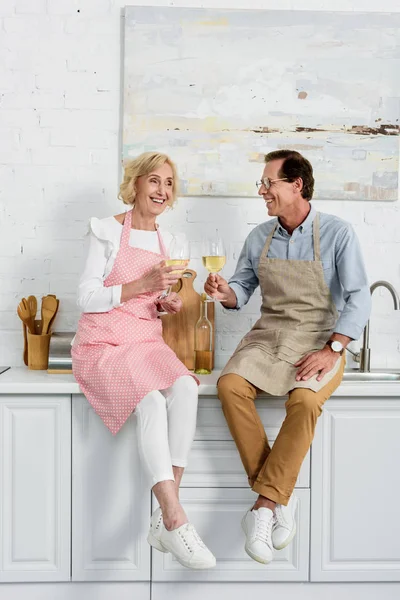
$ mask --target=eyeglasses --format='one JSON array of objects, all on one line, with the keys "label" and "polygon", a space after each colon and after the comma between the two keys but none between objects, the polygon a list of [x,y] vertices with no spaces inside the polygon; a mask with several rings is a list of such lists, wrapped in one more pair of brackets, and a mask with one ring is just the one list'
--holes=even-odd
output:
[{"label": "eyeglasses", "polygon": [[271,184],[277,181],[283,181],[289,179],[287,178],[274,179],[270,179],[267,177],[264,178],[256,182],[257,189],[261,189],[260,188],[263,184],[267,191],[268,190],[269,190],[271,186]]}]

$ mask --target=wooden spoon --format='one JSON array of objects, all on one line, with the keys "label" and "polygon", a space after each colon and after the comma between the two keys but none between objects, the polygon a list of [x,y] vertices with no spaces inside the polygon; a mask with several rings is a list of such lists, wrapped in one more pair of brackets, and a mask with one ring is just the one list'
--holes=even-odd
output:
[{"label": "wooden spoon", "polygon": [[41,310],[42,322],[42,334],[46,334],[48,331],[50,323],[54,316],[57,311],[58,306],[56,298],[52,296],[46,296],[42,298]]}]

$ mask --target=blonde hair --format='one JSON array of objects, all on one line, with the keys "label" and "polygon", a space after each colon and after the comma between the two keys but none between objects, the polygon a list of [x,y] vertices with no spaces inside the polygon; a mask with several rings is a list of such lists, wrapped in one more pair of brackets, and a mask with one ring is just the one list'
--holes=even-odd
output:
[{"label": "blonde hair", "polygon": [[124,167],[124,175],[118,196],[126,205],[134,205],[136,193],[136,182],[139,177],[147,175],[167,162],[171,168],[173,175],[172,198],[168,204],[172,207],[176,200],[178,193],[178,176],[176,167],[173,161],[165,154],[154,152],[145,152],[134,159],[127,162]]}]

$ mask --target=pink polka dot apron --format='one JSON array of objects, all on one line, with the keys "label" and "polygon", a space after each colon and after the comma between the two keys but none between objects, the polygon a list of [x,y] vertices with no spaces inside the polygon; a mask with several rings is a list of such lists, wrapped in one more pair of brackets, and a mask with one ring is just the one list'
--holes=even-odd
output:
[{"label": "pink polka dot apron", "polygon": [[[83,313],[79,321],[76,337],[71,350],[73,373],[82,391],[94,409],[112,433],[116,434],[144,396],[151,391],[168,388],[181,376],[192,375],[199,384],[198,379],[189,371],[163,339],[162,334],[162,322],[158,315],[155,303],[161,292],[148,292],[140,295],[105,313]],[[111,272],[104,281],[105,287],[127,283],[138,279],[167,256],[161,236],[157,230],[161,254],[129,246],[132,216],[132,210],[126,213],[121,236],[120,248]]]}]

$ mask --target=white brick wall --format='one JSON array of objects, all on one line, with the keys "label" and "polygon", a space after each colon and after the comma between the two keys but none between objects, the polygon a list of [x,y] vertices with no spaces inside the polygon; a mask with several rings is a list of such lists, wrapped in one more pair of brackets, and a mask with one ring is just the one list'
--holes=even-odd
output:
[{"label": "white brick wall", "polygon": [[[22,339],[20,322],[16,315],[16,306],[22,295],[56,293],[62,300],[57,329],[74,329],[78,318],[75,302],[75,290],[84,259],[83,236],[89,216],[105,216],[120,211],[122,207],[116,197],[119,183],[120,61],[121,14],[125,2],[120,0],[0,0],[0,364],[20,365],[22,361]],[[200,238],[210,225],[218,227],[227,242],[228,260],[224,275],[231,275],[245,237],[254,226],[265,218],[264,205],[257,199],[181,198],[176,208],[164,218],[164,226],[173,229],[185,228],[194,243],[193,267],[199,272],[195,287],[200,290],[205,274],[200,261]],[[371,282],[384,278],[392,282],[400,292],[400,208],[398,202],[389,204],[338,202],[321,202],[318,206],[320,210],[340,215],[354,225],[362,245]],[[372,324],[373,366],[400,367],[400,313],[393,312],[388,294],[381,290],[374,298]],[[218,311],[217,364],[223,364],[244,332],[250,328],[259,311],[259,296],[258,292],[239,315]],[[399,0],[382,0],[378,5],[372,0],[280,0],[279,9],[314,10],[400,11]],[[229,8],[278,8],[275,0],[218,0],[218,6]],[[125,0],[129,4],[151,5],[214,6],[215,0],[172,2],[168,0]]]}]

